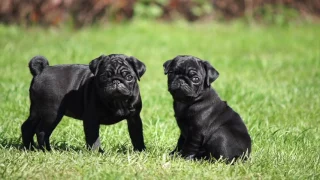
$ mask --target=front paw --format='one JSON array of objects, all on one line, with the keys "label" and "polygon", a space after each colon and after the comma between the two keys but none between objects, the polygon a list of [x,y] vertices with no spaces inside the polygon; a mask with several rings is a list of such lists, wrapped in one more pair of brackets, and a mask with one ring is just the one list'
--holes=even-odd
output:
[{"label": "front paw", "polygon": [[98,152],[102,154],[106,153],[105,152],[102,148],[99,148]]},{"label": "front paw", "polygon": [[183,156],[184,159],[189,160],[194,160],[195,159],[195,155],[189,155],[187,156]]},{"label": "front paw", "polygon": [[170,157],[177,156],[181,156],[181,151],[177,151],[176,149],[171,152],[169,154]]},{"label": "front paw", "polygon": [[195,159],[196,155],[197,154],[187,154],[182,152],[181,155],[183,158],[187,160],[191,160]]},{"label": "front paw", "polygon": [[134,151],[136,151],[141,152],[146,150],[146,147],[144,146],[140,146],[142,147],[134,147]]}]

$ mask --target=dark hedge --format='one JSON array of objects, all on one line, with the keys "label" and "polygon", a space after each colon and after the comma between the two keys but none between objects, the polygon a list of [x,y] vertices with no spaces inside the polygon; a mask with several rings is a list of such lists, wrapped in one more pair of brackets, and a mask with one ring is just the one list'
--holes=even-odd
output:
[{"label": "dark hedge", "polygon": [[169,21],[178,18],[183,18],[190,21],[219,19],[217,20],[230,20],[244,17],[259,21],[273,21],[278,19],[283,20],[290,20],[299,17],[308,17],[308,19],[319,19],[320,15],[320,0],[2,0],[0,3],[0,22],[5,24],[14,23],[24,25],[40,24],[46,26],[56,26],[64,22],[72,22],[76,27],[80,27],[94,23],[106,23],[112,21],[126,21],[130,20],[134,17],[160,19]]}]

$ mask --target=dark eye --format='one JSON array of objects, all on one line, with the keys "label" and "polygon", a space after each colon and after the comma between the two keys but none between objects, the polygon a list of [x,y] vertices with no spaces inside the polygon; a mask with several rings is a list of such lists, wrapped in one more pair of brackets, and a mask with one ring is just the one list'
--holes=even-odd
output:
[{"label": "dark eye", "polygon": [[133,76],[131,75],[127,75],[126,78],[127,81],[131,81],[133,78]]},{"label": "dark eye", "polygon": [[100,76],[100,80],[103,81],[107,81],[108,77],[109,76],[104,75],[102,76]]},{"label": "dark eye", "polygon": [[111,72],[107,72],[107,77],[111,77],[112,75],[112,73]]},{"label": "dark eye", "polygon": [[195,82],[199,82],[200,79],[197,77],[192,77],[192,81]]}]

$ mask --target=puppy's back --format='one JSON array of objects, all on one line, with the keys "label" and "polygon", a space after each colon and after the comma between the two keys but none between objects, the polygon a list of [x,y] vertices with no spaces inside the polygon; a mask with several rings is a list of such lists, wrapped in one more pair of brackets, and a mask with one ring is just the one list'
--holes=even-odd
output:
[{"label": "puppy's back", "polygon": [[32,85],[31,88],[35,90],[38,90],[42,89],[47,90],[64,90],[68,91],[80,88],[81,84],[82,86],[86,80],[93,75],[87,65],[58,65],[56,66],[48,66],[43,69],[41,73],[36,76],[34,76],[34,80]]},{"label": "puppy's back", "polygon": [[220,126],[224,128],[229,130],[232,135],[234,139],[238,139],[236,141],[239,146],[245,151],[247,150],[249,154],[251,151],[251,140],[247,127],[246,127],[244,122],[238,113],[232,109],[227,103],[224,112],[218,117],[224,120],[224,124],[223,124]]}]

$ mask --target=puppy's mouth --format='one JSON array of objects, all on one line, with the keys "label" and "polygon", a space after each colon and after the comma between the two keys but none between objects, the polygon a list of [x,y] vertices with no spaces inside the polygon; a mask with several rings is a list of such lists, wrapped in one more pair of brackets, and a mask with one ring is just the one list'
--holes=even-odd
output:
[{"label": "puppy's mouth", "polygon": [[172,83],[169,87],[169,91],[172,95],[175,100],[184,101],[190,101],[192,99],[196,98],[197,96],[193,91],[190,86],[186,84],[176,83]]},{"label": "puppy's mouth", "polygon": [[103,88],[103,94],[108,97],[113,99],[116,98],[126,98],[131,96],[132,94],[132,92],[126,87],[122,84],[112,84],[110,85],[109,85]]}]

